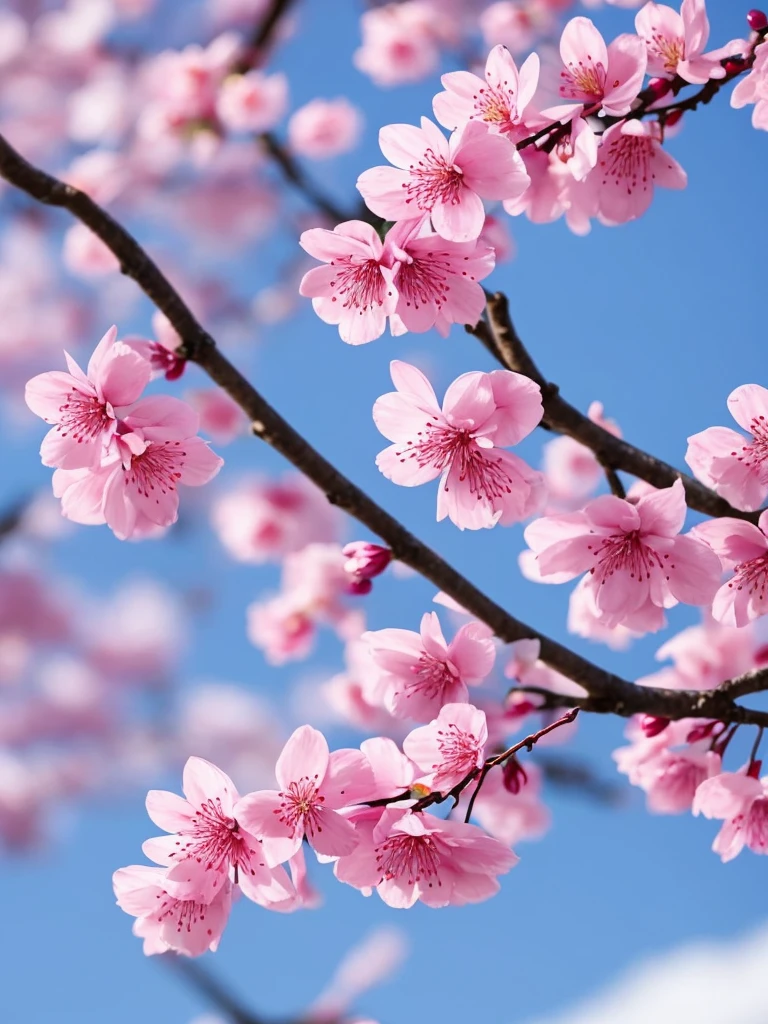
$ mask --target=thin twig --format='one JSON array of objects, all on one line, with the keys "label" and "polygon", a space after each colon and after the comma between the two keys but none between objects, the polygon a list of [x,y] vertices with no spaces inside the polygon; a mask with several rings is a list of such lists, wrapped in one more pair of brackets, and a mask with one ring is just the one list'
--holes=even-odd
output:
[{"label": "thin twig", "polygon": [[181,976],[208,1000],[217,1010],[226,1015],[233,1024],[266,1024],[265,1019],[255,1014],[241,1004],[223,984],[203,967],[200,962],[174,953],[164,953],[160,958],[161,962]]},{"label": "thin twig", "polygon": [[280,24],[296,0],[272,0],[270,7],[265,11],[264,15],[254,29],[247,45],[246,51],[236,63],[231,68],[232,74],[242,74],[252,69],[262,62],[277,34]]}]

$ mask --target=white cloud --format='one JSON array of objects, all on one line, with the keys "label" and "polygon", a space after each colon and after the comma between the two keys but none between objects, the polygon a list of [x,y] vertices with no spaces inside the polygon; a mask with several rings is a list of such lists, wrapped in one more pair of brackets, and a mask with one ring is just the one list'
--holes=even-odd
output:
[{"label": "white cloud", "polygon": [[768,1017],[768,923],[744,938],[727,942],[702,941],[689,944],[635,965],[606,989],[563,1014],[539,1019],[528,1024],[680,1024],[766,1024]]}]

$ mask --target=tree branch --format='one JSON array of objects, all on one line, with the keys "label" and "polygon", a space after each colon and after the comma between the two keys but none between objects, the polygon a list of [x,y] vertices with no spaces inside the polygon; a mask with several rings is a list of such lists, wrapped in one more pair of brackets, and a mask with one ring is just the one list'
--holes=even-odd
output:
[{"label": "tree branch", "polygon": [[255,27],[248,42],[247,49],[241,58],[233,65],[231,70],[233,74],[244,74],[262,62],[263,58],[273,42],[282,20],[289,12],[296,0],[272,0],[271,4]]},{"label": "tree branch", "polygon": [[274,162],[281,172],[284,180],[299,192],[318,210],[327,216],[335,225],[351,218],[349,213],[343,210],[311,181],[294,158],[272,132],[265,132],[257,137],[257,142],[263,150]]},{"label": "tree branch", "polygon": [[217,1010],[226,1015],[233,1024],[266,1024],[265,1019],[253,1013],[241,1004],[221,982],[212,975],[197,961],[185,956],[172,953],[163,953],[160,960],[180,976],[207,999]]},{"label": "tree branch", "polygon": [[[741,724],[768,725],[768,713],[739,707],[727,689],[702,693],[637,686],[591,662],[508,613],[417,538],[335,468],[282,418],[217,348],[211,335],[202,327],[173,286],[128,231],[85,194],[29,164],[0,136],[0,176],[38,201],[64,208],[91,229],[118,258],[122,272],[133,279],[169,320],[183,341],[178,354],[197,363],[247,413],[255,432],[326,493],[327,499],[357,519],[388,544],[395,558],[407,564],[455,600],[467,612],[487,624],[502,641],[508,643],[527,638],[539,639],[541,660],[583,687],[591,696],[577,703],[585,710],[626,716],[641,712],[670,718],[703,717]],[[674,475],[674,470],[627,446],[629,451]],[[751,690],[737,688],[739,696]]]}]

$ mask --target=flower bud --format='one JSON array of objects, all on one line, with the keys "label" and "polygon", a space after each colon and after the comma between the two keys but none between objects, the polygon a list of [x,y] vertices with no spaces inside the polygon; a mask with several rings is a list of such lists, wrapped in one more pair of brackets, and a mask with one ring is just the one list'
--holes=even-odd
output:
[{"label": "flower bud", "polygon": [[687,735],[686,740],[689,743],[694,743],[707,738],[712,735],[715,727],[723,724],[715,720],[694,726]]},{"label": "flower bud", "polygon": [[741,72],[746,66],[746,62],[744,58],[740,56],[734,56],[728,58],[723,64],[725,71],[729,74],[735,74]]},{"label": "flower bud", "polygon": [[369,580],[383,572],[391,561],[392,555],[390,549],[371,543],[359,541],[347,544],[342,550],[347,559],[344,565],[344,570],[351,575],[362,580]]},{"label": "flower bud", "polygon": [[656,99],[659,99],[669,93],[672,87],[671,80],[664,78],[657,77],[650,80],[647,88],[652,92]]},{"label": "flower bud", "polygon": [[511,755],[503,766],[502,777],[504,788],[513,795],[517,795],[528,780],[527,774],[515,755]]},{"label": "flower bud", "polygon": [[768,27],[768,16],[762,11],[758,9],[751,9],[747,15],[747,21],[750,28],[755,31],[761,31]]},{"label": "flower bud", "polygon": [[648,738],[652,738],[658,735],[666,729],[670,723],[670,719],[659,716],[644,715],[641,721],[641,728],[644,734]]},{"label": "flower bud", "polygon": [[683,116],[683,111],[679,110],[673,110],[665,116],[664,123],[666,127],[672,127],[678,123],[679,123]]},{"label": "flower bud", "polygon": [[755,779],[759,779],[762,768],[762,760],[751,760],[747,769],[747,776]]}]

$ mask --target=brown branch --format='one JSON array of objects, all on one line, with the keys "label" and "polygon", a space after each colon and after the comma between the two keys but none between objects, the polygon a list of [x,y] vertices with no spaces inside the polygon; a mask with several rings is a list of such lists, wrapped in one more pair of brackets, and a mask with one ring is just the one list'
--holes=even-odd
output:
[{"label": "brown branch", "polygon": [[345,212],[331,199],[322,192],[318,187],[304,172],[293,156],[272,132],[265,132],[257,137],[257,142],[266,154],[273,160],[286,182],[299,192],[318,210],[327,216],[334,225],[353,218],[349,212]]},{"label": "brown branch", "polygon": [[218,1011],[222,1013],[234,1024],[266,1024],[265,1019],[255,1014],[242,1005],[223,984],[206,970],[200,963],[185,956],[172,953],[164,953],[159,959],[205,997]]},{"label": "brown branch", "polygon": [[20,500],[0,513],[0,541],[13,534],[22,522],[23,518],[29,503],[25,500]]},{"label": "brown branch", "polygon": [[248,42],[246,51],[233,66],[231,70],[233,74],[244,74],[262,62],[274,40],[282,20],[289,12],[296,0],[272,0],[272,3],[254,29]]},{"label": "brown branch", "polygon": [[511,615],[418,539],[335,468],[281,417],[217,348],[214,341],[151,258],[122,226],[85,194],[31,165],[0,135],[0,176],[41,203],[65,208],[91,229],[117,257],[123,273],[132,278],[170,321],[182,340],[178,354],[197,363],[247,414],[256,433],[326,493],[327,499],[357,519],[387,544],[396,559],[411,567],[455,600],[467,612],[487,624],[502,641],[508,643],[527,638],[539,639],[541,660],[586,689],[590,696],[578,703],[585,710],[623,715],[642,713],[671,718],[706,717],[734,723],[768,725],[768,714],[736,705],[729,691],[691,692],[637,686],[591,662]]},{"label": "brown branch", "polygon": [[688,507],[713,517],[728,516],[756,523],[761,512],[747,512],[737,509],[700,482],[620,438],[616,437],[575,408],[560,395],[559,388],[545,378],[519,336],[511,319],[507,297],[501,293],[487,295],[487,319],[468,331],[478,337],[503,366],[525,375],[541,386],[545,414],[542,426],[557,433],[569,436],[591,450],[607,471],[625,471],[657,487],[669,487],[679,478],[683,481]]}]

